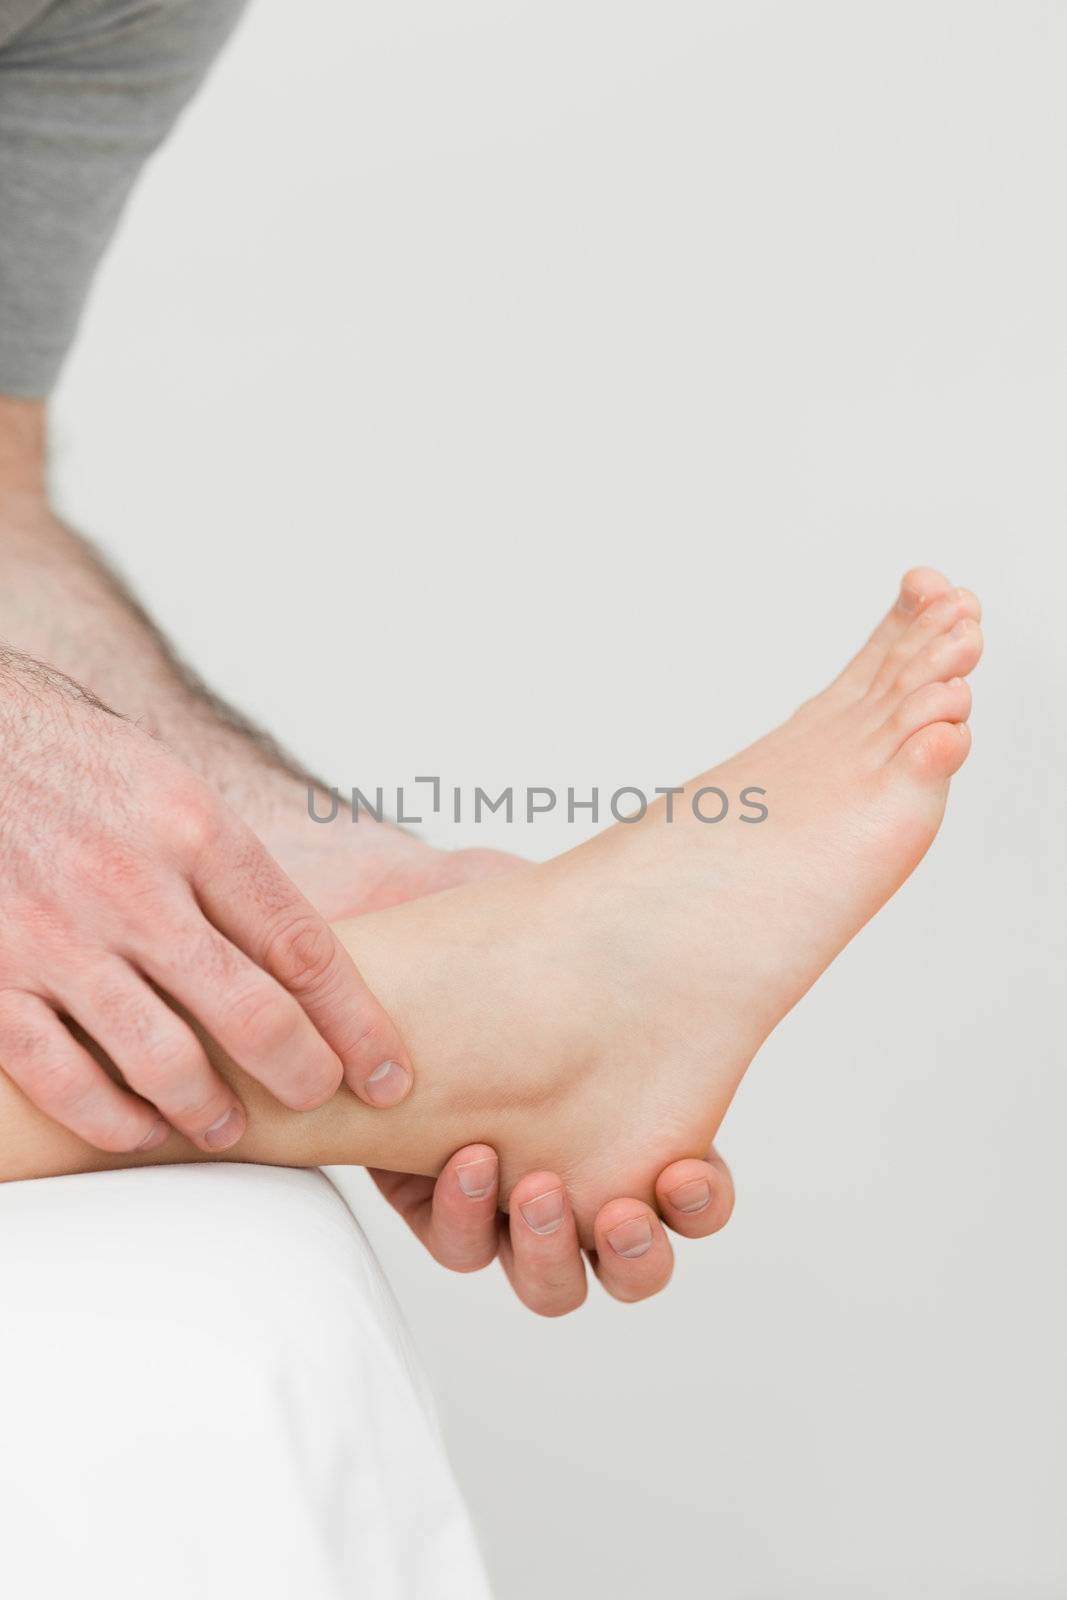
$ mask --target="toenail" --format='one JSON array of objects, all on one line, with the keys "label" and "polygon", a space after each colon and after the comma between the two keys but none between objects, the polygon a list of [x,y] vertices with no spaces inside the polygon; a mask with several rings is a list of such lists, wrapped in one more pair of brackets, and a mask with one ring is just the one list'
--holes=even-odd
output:
[{"label": "toenail", "polygon": [[464,1195],[471,1199],[481,1199],[488,1195],[494,1187],[497,1179],[497,1158],[493,1155],[480,1158],[460,1164],[455,1169],[459,1186]]},{"label": "toenail", "polygon": [[637,1217],[618,1225],[607,1233],[607,1237],[614,1251],[620,1256],[629,1259],[641,1256],[649,1250],[653,1241],[652,1229],[647,1217]]},{"label": "toenail", "polygon": [[706,1180],[695,1179],[681,1185],[669,1194],[670,1202],[675,1209],[684,1213],[695,1213],[705,1208],[710,1200],[710,1187]]},{"label": "toenail", "polygon": [[959,619],[951,630],[951,636],[955,638],[960,638],[969,634],[971,625],[969,619]]},{"label": "toenail", "polygon": [[385,1061],[365,1080],[365,1087],[369,1098],[374,1105],[384,1107],[395,1105],[407,1094],[411,1080],[411,1074],[397,1062]]},{"label": "toenail", "polygon": [[520,1204],[520,1210],[524,1219],[533,1232],[542,1235],[554,1233],[562,1224],[564,1217],[564,1193],[560,1187],[540,1195]]},{"label": "toenail", "polygon": [[206,1130],[203,1136],[204,1143],[212,1150],[224,1150],[236,1143],[244,1129],[244,1116],[239,1108],[233,1107]]},{"label": "toenail", "polygon": [[907,590],[902,589],[898,598],[898,607],[904,614],[913,614],[922,608],[923,597]]}]

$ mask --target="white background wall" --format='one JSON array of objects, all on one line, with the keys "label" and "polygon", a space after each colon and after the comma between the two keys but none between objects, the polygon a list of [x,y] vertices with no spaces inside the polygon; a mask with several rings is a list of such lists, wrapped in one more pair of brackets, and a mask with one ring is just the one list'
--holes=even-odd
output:
[{"label": "white background wall", "polygon": [[[398,783],[427,770],[469,784],[669,782],[709,765],[820,685],[861,639],[907,564],[932,561],[984,595],[988,654],[976,677],[975,751],[928,864],[768,1042],[721,1138],[739,1180],[737,1218],[717,1241],[683,1248],[675,1284],[659,1301],[628,1310],[596,1296],[580,1315],[550,1326],[522,1311],[495,1272],[467,1281],[436,1270],[362,1186],[358,1200],[435,1378],[451,1450],[506,1600],[680,1592],[733,1600],[1065,1596],[1064,1052],[1062,1048],[1065,490],[1067,10],[1061,0],[901,0],[891,5],[460,0],[387,6],[258,0],[207,91],[144,182],[102,277],[58,403],[59,472],[68,508],[114,551],[160,618],[209,678],[339,783]],[[434,838],[552,853],[582,828],[439,828]]]}]

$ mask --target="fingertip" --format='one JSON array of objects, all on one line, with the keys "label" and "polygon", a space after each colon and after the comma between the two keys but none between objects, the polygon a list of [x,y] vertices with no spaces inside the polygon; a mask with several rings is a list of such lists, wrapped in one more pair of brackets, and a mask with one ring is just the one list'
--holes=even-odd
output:
[{"label": "fingertip", "polygon": [[730,1218],[734,1203],[734,1186],[726,1164],[690,1158],[674,1163],[662,1172],[656,1182],[656,1195],[663,1217],[676,1232],[691,1238],[707,1237],[722,1228]]},{"label": "fingertip", "polygon": [[533,1312],[547,1318],[559,1318],[582,1306],[588,1291],[586,1272],[574,1216],[560,1175],[543,1170],[527,1174],[516,1183],[509,1196],[508,1248],[501,1248],[502,1264],[519,1299]]},{"label": "fingertip", "polygon": [[645,1202],[631,1198],[620,1198],[608,1202],[597,1215],[594,1224],[597,1275],[608,1292],[619,1301],[631,1303],[647,1298],[661,1291],[671,1279],[674,1262],[673,1251],[660,1220]]},{"label": "fingertip", "polygon": [[202,1133],[200,1142],[208,1152],[218,1154],[233,1147],[242,1137],[246,1128],[246,1117],[242,1106],[238,1103],[234,1103]]},{"label": "fingertip", "polygon": [[147,1134],[136,1146],[137,1153],[147,1153],[158,1149],[166,1142],[171,1130],[164,1120],[158,1117]]},{"label": "fingertip", "polygon": [[460,1196],[467,1204],[491,1199],[494,1211],[499,1177],[499,1165],[495,1150],[488,1145],[475,1144],[456,1152],[450,1160],[445,1170],[450,1173]]},{"label": "fingertip", "polygon": [[530,1231],[542,1237],[557,1232],[570,1215],[569,1203],[562,1180],[557,1174],[543,1170],[526,1174],[515,1184],[508,1199],[508,1207],[513,1219],[520,1217]]},{"label": "fingertip", "polygon": [[439,1263],[452,1270],[465,1273],[480,1270],[490,1263],[497,1253],[497,1196],[498,1164],[495,1151],[488,1145],[473,1145],[456,1152],[442,1170],[433,1188],[430,1241],[432,1252]]},{"label": "fingertip", "polygon": [[410,1069],[404,1062],[390,1058],[381,1062],[362,1078],[355,1074],[357,1081],[353,1083],[351,1074],[347,1075],[350,1086],[359,1097],[374,1108],[387,1109],[399,1104],[407,1097],[413,1086],[413,1075]]}]

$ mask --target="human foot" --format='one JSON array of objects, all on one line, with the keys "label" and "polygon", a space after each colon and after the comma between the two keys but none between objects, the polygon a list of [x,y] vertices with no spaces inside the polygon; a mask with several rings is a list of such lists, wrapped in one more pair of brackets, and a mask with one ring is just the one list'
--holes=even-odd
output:
[{"label": "human foot", "polygon": [[[835,682],[777,730],[675,796],[670,824],[663,799],[639,823],[620,825],[530,872],[453,890],[349,924],[343,934],[368,979],[396,1017],[417,1065],[418,1094],[434,1098],[444,1157],[460,1142],[481,1138],[500,1151],[505,1196],[520,1174],[541,1165],[563,1176],[587,1243],[597,1206],[621,1192],[653,1201],[655,1175],[671,1159],[705,1151],[748,1064],[768,1034],[851,938],[908,876],[931,843],[942,818],[949,780],[968,755],[970,694],[963,680],[981,655],[978,602],[934,572],[909,573],[897,603],[863,650]],[[692,795],[710,785],[733,797],[746,787],[765,789],[766,821],[748,825],[733,811],[717,826],[696,820]]]}]

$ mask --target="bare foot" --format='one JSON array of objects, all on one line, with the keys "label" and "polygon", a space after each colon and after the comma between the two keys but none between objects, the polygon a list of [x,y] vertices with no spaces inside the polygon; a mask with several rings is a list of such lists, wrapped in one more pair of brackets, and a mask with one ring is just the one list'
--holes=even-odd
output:
[{"label": "bare foot", "polygon": [[[908,573],[898,602],[842,676],[773,733],[687,786],[674,800],[672,823],[661,800],[640,823],[618,825],[550,863],[361,918],[343,930],[363,973],[396,1018],[417,1066],[417,1094],[439,1102],[442,1157],[462,1142],[480,1138],[500,1152],[505,1196],[522,1173],[541,1166],[562,1175],[587,1244],[596,1208],[621,1193],[654,1201],[655,1176],[671,1159],[705,1153],[742,1076],[764,1039],[850,939],[908,877],[931,843],[942,819],[950,779],[969,754],[970,691],[964,681],[982,652],[978,602],[935,572]],[[734,799],[744,787],[763,788],[768,817],[758,824],[744,822],[734,806],[720,824],[697,821],[691,804],[696,791],[712,785]],[[713,817],[719,803],[711,798],[700,808]]]}]

